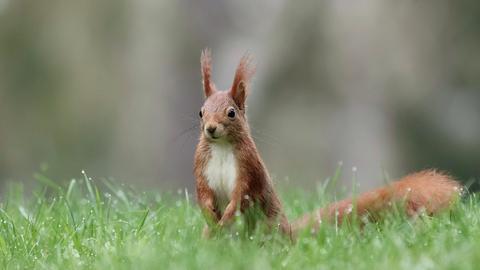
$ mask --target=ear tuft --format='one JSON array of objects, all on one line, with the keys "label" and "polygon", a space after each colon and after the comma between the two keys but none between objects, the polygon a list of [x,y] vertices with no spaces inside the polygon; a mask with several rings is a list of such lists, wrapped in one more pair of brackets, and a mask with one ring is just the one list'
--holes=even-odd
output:
[{"label": "ear tuft", "polygon": [[212,60],[211,53],[210,49],[207,48],[202,51],[201,56],[200,63],[201,61],[202,82],[205,96],[207,98],[215,92],[215,87],[212,81],[211,80],[211,71],[212,67],[211,66]]},{"label": "ear tuft", "polygon": [[231,95],[238,107],[242,110],[245,108],[245,104],[246,98],[248,94],[248,88],[250,81],[253,76],[255,72],[255,68],[252,63],[253,59],[250,54],[246,53],[241,59],[236,71],[232,87],[230,91]]}]

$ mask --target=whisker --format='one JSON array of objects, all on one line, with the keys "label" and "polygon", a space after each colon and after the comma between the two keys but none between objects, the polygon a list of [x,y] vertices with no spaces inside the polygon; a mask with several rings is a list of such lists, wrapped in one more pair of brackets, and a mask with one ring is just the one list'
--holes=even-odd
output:
[{"label": "whisker", "polygon": [[169,140],[168,139],[167,152],[173,151],[172,152],[176,153],[176,155],[180,154],[183,155],[190,152],[193,148],[196,143],[196,133],[195,131],[199,128],[199,124],[195,124],[195,125],[189,127],[185,129],[178,133],[178,135],[173,138]]},{"label": "whisker", "polygon": [[258,139],[269,144],[271,146],[279,146],[280,144],[278,140],[274,137],[270,135],[265,132],[262,132],[261,129],[259,129],[255,127],[253,127],[251,131],[252,134],[250,135],[256,139]]},{"label": "whisker", "polygon": [[184,136],[186,135],[189,136],[189,140],[190,139],[194,138],[192,134],[192,130],[193,131],[198,129],[200,125],[198,123],[183,130],[170,141],[169,140],[169,144],[173,144],[175,143]]},{"label": "whisker", "polygon": [[264,139],[255,135],[251,134],[252,137],[255,141],[263,143],[268,145],[272,147],[277,146],[274,144],[270,141],[266,139]]},{"label": "whisker", "polygon": [[184,114],[182,116],[181,114],[181,119],[184,120],[188,121],[191,124],[196,124],[198,125],[199,120],[198,116],[192,116],[192,114],[187,114],[189,115]]}]

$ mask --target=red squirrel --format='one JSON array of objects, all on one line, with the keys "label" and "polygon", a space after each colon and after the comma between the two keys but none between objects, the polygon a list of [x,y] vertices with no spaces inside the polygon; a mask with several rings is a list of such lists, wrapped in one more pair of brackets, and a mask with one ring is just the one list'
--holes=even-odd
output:
[{"label": "red squirrel", "polygon": [[334,203],[313,213],[306,215],[291,223],[287,220],[269,174],[252,138],[247,120],[245,103],[249,90],[249,83],[255,71],[251,64],[251,57],[247,55],[242,57],[236,71],[231,88],[225,91],[219,91],[211,80],[211,69],[212,63],[210,51],[205,49],[201,55],[201,65],[202,81],[205,101],[199,113],[201,127],[200,138],[194,155],[194,174],[196,181],[197,201],[207,221],[203,234],[208,235],[211,227],[225,227],[232,223],[238,209],[251,222],[257,222],[258,216],[249,216],[247,209],[255,205],[262,212],[267,226],[271,228],[276,227],[283,233],[292,238],[301,230],[307,228],[317,229],[323,220],[341,222],[353,212],[361,216],[385,211],[394,203],[400,202],[404,204],[407,215],[414,216],[422,210],[431,215],[449,207],[461,190],[460,185],[448,175],[431,170],[414,173],[388,186],[359,195],[355,200],[349,199]]}]

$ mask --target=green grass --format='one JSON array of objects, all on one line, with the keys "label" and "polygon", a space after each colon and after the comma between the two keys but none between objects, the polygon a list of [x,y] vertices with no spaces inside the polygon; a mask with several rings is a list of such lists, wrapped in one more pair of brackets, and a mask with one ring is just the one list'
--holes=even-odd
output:
[{"label": "green grass", "polygon": [[[240,224],[210,240],[201,239],[201,233],[204,220],[195,204],[193,195],[182,191],[171,193],[150,192],[145,194],[124,186],[114,185],[110,182],[84,179],[72,180],[68,186],[60,187],[41,174],[37,178],[43,186],[34,192],[24,192],[19,184],[12,186],[0,200],[0,267],[6,269],[332,269],[474,269],[480,266],[480,210],[478,197],[471,194],[454,207],[453,211],[433,218],[423,217],[414,221],[397,214],[392,214],[379,224],[368,224],[362,229],[346,224],[340,227],[325,224],[315,236],[305,233],[293,244],[279,235],[257,232],[250,236],[243,236]],[[317,207],[325,201],[325,188],[319,187],[317,192],[291,191],[282,193],[287,214],[292,218]]]}]

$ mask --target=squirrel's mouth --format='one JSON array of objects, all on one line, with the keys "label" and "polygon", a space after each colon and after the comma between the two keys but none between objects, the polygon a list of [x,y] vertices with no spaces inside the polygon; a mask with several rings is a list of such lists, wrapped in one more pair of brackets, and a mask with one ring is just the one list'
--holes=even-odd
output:
[{"label": "squirrel's mouth", "polygon": [[216,140],[220,138],[222,136],[220,136],[213,134],[205,133],[205,137],[211,140]]},{"label": "squirrel's mouth", "polygon": [[206,134],[206,138],[210,141],[213,142],[217,142],[221,141],[225,139],[225,135],[224,137],[223,134],[208,134],[207,136]]},{"label": "squirrel's mouth", "polygon": [[220,138],[220,136],[209,135],[209,138],[213,140],[216,140]]}]

